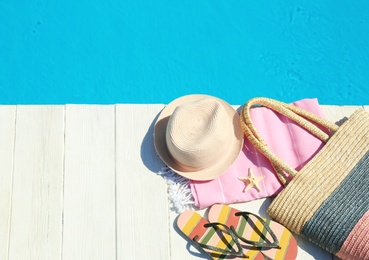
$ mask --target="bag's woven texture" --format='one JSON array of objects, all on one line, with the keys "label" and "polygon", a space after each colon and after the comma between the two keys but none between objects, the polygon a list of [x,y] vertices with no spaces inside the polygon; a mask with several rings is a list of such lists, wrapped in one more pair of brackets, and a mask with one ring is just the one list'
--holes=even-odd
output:
[{"label": "bag's woven texture", "polygon": [[[285,108],[295,115],[295,119],[299,117],[306,118],[331,129],[331,136],[327,138],[322,135],[318,138],[326,139],[326,145],[298,172],[291,172],[295,176],[286,187],[274,200],[267,211],[269,215],[292,231],[305,237],[330,252],[344,259],[369,259],[369,115],[365,110],[361,109],[352,114],[342,126],[334,128],[330,123],[322,119],[311,118],[292,111],[283,102],[260,98],[251,100],[242,108],[241,123],[246,134],[260,148],[261,152],[266,153],[279,172],[287,172],[292,171],[288,165],[284,165],[274,153],[269,150],[256,131],[248,117],[247,111],[255,104],[260,104],[271,107],[270,102],[274,105],[273,109],[285,114]],[[315,128],[308,124],[307,131],[315,132]]]}]

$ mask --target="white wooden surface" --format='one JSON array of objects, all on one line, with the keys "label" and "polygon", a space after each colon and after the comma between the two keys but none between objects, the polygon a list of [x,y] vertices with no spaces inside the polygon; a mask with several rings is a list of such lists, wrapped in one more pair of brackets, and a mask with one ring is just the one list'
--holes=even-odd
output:
[{"label": "white wooden surface", "polygon": [[[174,224],[177,214],[170,210],[165,180],[156,174],[164,165],[156,154],[153,145],[153,123],[164,105],[126,105],[77,105],[55,106],[0,106],[0,259],[140,259],[161,259],[166,260],[207,259],[179,234]],[[330,254],[298,236],[299,252],[298,259],[335,259]],[[323,106],[326,117],[336,122],[349,115],[359,107],[351,106]],[[262,199],[256,201],[234,205],[235,207],[253,212],[266,217],[265,211],[271,199]]]}]

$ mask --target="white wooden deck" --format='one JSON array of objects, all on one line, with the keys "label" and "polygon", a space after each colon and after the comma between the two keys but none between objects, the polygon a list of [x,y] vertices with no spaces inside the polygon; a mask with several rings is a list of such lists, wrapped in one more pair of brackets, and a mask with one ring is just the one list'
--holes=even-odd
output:
[{"label": "white wooden deck", "polygon": [[[0,259],[85,259],[89,260],[116,259],[170,259],[174,260],[207,258],[193,247],[178,233],[174,224],[177,214],[169,209],[165,180],[156,174],[161,168],[163,164],[156,154],[153,144],[153,125],[158,114],[165,105],[124,105],[8,106],[0,106]],[[298,237],[299,247],[299,259],[334,259],[331,255]],[[357,107],[323,106],[327,118],[337,121],[353,112]],[[235,205],[241,209],[245,209],[266,217],[265,210],[269,203],[269,199]]]}]

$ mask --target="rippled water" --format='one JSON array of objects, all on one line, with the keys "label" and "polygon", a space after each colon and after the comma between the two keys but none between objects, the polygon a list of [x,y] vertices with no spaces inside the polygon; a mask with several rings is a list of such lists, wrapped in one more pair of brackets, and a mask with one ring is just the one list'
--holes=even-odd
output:
[{"label": "rippled water", "polygon": [[113,1],[54,1],[34,0],[21,2],[4,0],[0,4],[0,104],[10,104],[117,103],[168,103],[176,97],[191,93],[206,93],[220,97],[232,104],[241,104],[253,96],[267,96],[288,102],[307,97],[317,97],[322,104],[369,104],[369,1],[360,0],[354,1],[220,1],[216,0],[198,1],[145,1],[139,0]]}]

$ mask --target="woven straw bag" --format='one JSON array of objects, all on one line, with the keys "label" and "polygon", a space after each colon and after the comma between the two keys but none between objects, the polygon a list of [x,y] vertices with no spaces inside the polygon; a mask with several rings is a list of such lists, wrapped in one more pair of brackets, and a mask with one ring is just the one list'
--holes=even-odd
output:
[{"label": "woven straw bag", "polygon": [[[269,215],[295,233],[303,236],[328,251],[343,259],[369,259],[369,113],[362,109],[357,110],[340,126],[294,106],[276,100],[265,98],[252,98],[242,108],[240,119],[243,130],[253,145],[271,161],[278,177],[286,186],[273,201],[268,209]],[[325,142],[324,146],[301,170],[297,171],[285,163],[269,149],[267,145],[255,128],[250,117],[250,109],[256,105],[262,105],[284,115],[294,121],[315,136]],[[322,126],[328,129],[330,134],[320,130]]]}]

